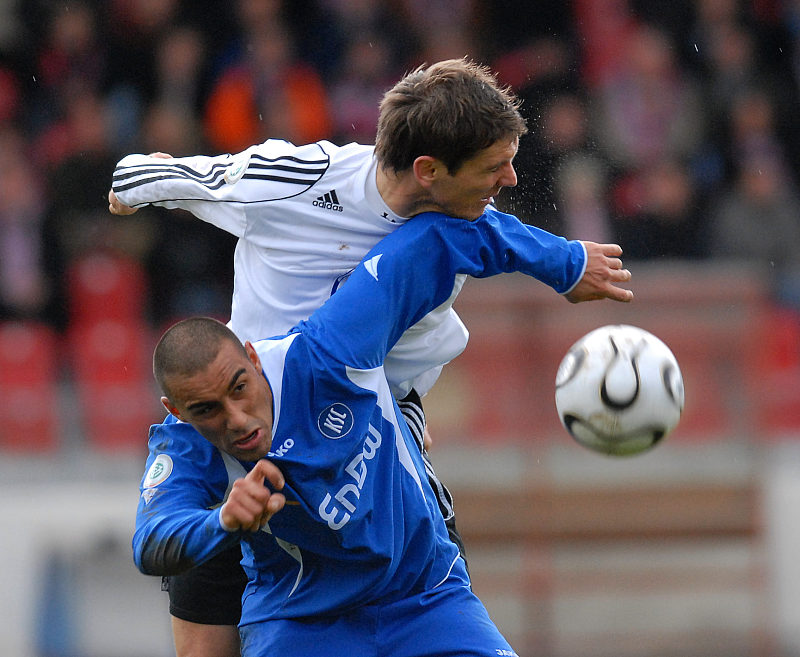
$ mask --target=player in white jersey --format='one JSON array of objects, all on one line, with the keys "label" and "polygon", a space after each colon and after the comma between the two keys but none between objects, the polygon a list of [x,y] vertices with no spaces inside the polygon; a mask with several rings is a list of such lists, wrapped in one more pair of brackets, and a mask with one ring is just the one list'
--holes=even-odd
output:
[{"label": "player in white jersey", "polygon": [[[115,168],[112,189],[118,201],[133,208],[151,204],[173,209],[181,208],[239,238],[234,255],[234,289],[229,327],[243,340],[280,334],[307,317],[329,297],[369,250],[380,239],[409,219],[394,212],[383,200],[377,188],[377,164],[373,147],[354,144],[340,147],[328,142],[297,146],[282,140],[269,140],[236,155],[200,156],[165,159],[146,155],[128,155]],[[430,389],[441,366],[459,354],[467,344],[467,332],[450,305],[464,281],[460,276],[449,300],[425,318],[402,338],[386,363],[395,396],[402,399],[413,387],[422,396]]]},{"label": "player in white jersey", "polygon": [[[344,655],[411,657],[514,654],[471,591],[464,563],[448,535],[418,451],[392,395],[381,363],[403,331],[450,296],[455,275],[489,276],[519,270],[564,293],[580,283],[586,262],[586,246],[521,224],[516,218],[490,209],[472,222],[428,212],[388,236],[371,250],[343,289],[287,335],[243,345],[222,324],[204,318],[185,320],[167,331],[154,352],[154,369],[170,418],[152,429],[149,467],[143,479],[133,545],[136,564],[150,575],[190,567],[241,540],[249,581],[244,600],[241,625],[244,657],[290,654],[300,657],[337,657]],[[618,259],[608,258],[616,281],[629,280]],[[411,266],[407,252],[419,254]],[[195,429],[206,441],[193,438]],[[594,245],[609,254],[612,248]]]},{"label": "player in white jersey", "polygon": [[[283,332],[298,320],[306,317],[330,295],[377,240],[422,211],[432,210],[469,220],[479,217],[502,187],[517,184],[512,162],[525,127],[514,98],[484,69],[464,60],[452,60],[414,71],[398,83],[384,98],[375,146],[338,146],[325,142],[298,147],[275,139],[236,155],[167,159],[133,155],[120,161],[109,198],[112,212],[125,214],[146,203],[185,209],[238,236],[231,325],[241,339],[256,339]],[[467,333],[450,306],[463,279],[456,279],[449,298],[407,333],[387,357],[385,368],[393,393],[399,398],[412,388],[423,395],[433,383],[441,366],[464,349]],[[623,300],[621,291],[591,284],[609,275],[605,254],[593,249],[588,252],[586,278],[571,292],[570,300],[577,301],[606,296]],[[197,630],[184,622],[182,629]]]}]

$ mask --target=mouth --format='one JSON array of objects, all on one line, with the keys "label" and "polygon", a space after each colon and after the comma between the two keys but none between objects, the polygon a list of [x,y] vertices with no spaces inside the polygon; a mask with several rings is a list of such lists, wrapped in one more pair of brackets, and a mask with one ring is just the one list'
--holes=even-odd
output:
[{"label": "mouth", "polygon": [[499,193],[499,189],[492,194],[481,198],[481,202],[488,205],[494,203],[495,199],[495,196]]},{"label": "mouth", "polygon": [[256,429],[256,430],[237,440],[232,443],[232,448],[236,450],[245,452],[253,450],[259,446],[261,434],[261,429]]}]

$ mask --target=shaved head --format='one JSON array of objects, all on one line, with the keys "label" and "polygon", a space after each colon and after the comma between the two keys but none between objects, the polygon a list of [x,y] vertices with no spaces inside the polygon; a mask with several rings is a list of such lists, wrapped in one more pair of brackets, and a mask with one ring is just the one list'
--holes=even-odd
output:
[{"label": "shaved head", "polygon": [[247,356],[244,346],[234,333],[224,324],[214,319],[205,317],[196,317],[181,321],[169,328],[160,339],[154,351],[153,360],[153,373],[163,395],[174,402],[169,383],[176,377],[187,377],[205,370],[216,358],[223,343],[229,342],[237,346],[245,357]]}]

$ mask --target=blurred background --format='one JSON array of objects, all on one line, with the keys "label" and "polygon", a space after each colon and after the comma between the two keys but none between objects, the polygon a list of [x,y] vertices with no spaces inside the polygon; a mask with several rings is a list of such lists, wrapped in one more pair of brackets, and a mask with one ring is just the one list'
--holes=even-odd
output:
[{"label": "blurred background", "polygon": [[[620,242],[634,277],[635,303],[570,305],[551,291],[514,276],[469,283],[455,305],[473,334],[467,351],[449,366],[424,402],[434,440],[432,459],[453,491],[476,590],[521,656],[576,657],[800,656],[800,219],[799,172],[800,4],[797,0],[274,0],[0,0],[0,516],[0,654],[16,657],[158,657],[172,654],[166,593],[132,566],[129,547],[149,424],[162,416],[147,364],[155,338],[174,319],[200,313],[228,319],[234,240],[185,214],[149,208],[125,219],[108,214],[106,196],[115,162],[128,152],[231,153],[268,138],[373,143],[379,98],[403,73],[422,63],[466,55],[491,66],[521,98],[530,129],[516,159],[520,185],[503,193],[497,204],[525,221],[571,238]],[[683,370],[687,399],[683,421],[662,445],[638,458],[612,459],[589,452],[572,441],[558,423],[553,400],[555,369],[569,346],[586,332],[607,323],[633,323],[654,332],[672,348]]]}]

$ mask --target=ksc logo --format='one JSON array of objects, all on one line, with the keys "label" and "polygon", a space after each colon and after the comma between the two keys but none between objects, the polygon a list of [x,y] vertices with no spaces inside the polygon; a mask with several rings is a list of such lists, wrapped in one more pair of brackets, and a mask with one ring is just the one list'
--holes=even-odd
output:
[{"label": "ksc logo", "polygon": [[345,405],[341,403],[334,403],[323,410],[318,419],[318,428],[323,435],[331,439],[338,439],[348,434],[352,428],[354,421],[352,411]]}]

